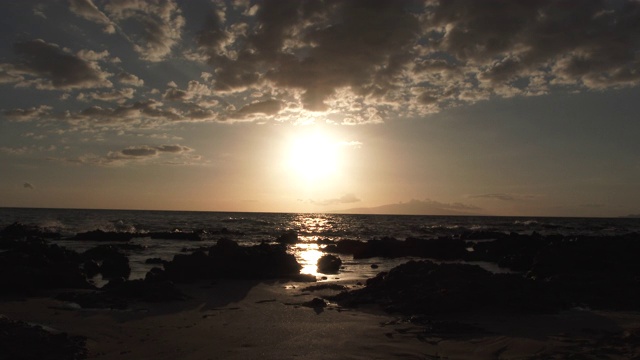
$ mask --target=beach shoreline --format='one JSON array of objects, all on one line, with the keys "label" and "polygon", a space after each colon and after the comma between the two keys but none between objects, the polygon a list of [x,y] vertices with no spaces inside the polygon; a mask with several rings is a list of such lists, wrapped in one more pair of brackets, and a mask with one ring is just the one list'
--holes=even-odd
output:
[{"label": "beach shoreline", "polygon": [[297,359],[522,359],[567,358],[571,355],[581,354],[585,358],[627,359],[638,355],[635,339],[640,328],[640,314],[635,312],[592,311],[575,309],[552,314],[451,314],[431,317],[430,321],[441,326],[428,332],[423,325],[417,325],[398,315],[385,313],[374,307],[362,309],[346,309],[333,304],[321,309],[303,305],[315,298],[336,292],[331,290],[315,291],[303,290],[310,284],[288,281],[218,280],[179,285],[180,290],[189,296],[188,300],[159,303],[135,302],[128,310],[81,309],[50,297],[1,299],[3,315],[11,319],[17,319],[75,336],[86,337],[87,359]]}]

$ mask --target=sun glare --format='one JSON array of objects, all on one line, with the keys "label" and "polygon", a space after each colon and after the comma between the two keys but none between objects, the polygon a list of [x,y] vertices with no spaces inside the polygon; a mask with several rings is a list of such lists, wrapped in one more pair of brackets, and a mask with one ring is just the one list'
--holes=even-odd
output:
[{"label": "sun glare", "polygon": [[288,158],[287,165],[289,169],[300,177],[309,181],[319,179],[325,179],[336,173],[340,167],[340,144],[326,134],[322,133],[312,133],[293,138],[288,153]]}]

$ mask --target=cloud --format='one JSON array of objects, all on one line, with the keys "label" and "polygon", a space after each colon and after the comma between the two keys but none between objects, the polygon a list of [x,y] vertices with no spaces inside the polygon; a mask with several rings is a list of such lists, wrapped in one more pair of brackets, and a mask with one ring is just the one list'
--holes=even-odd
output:
[{"label": "cloud", "polygon": [[282,109],[283,105],[281,101],[275,100],[267,100],[249,104],[244,106],[237,111],[234,116],[237,117],[244,117],[255,114],[274,115],[278,113]]},{"label": "cloud", "polygon": [[362,201],[353,194],[346,194],[338,198],[328,199],[320,201],[309,200],[309,202],[316,205],[325,206],[333,205],[346,204],[359,202]]},{"label": "cloud", "polygon": [[111,108],[98,106],[94,105],[78,112],[66,112],[62,114],[57,114],[56,117],[61,120],[65,120],[73,130],[78,130],[96,127],[112,126],[121,127],[125,125],[128,127],[157,127],[172,121],[180,121],[182,117],[177,110],[170,108],[164,108],[162,103],[154,100],[147,100],[121,105]]},{"label": "cloud", "polygon": [[133,47],[143,60],[157,62],[165,59],[171,52],[173,48],[181,38],[181,34],[185,21],[177,4],[171,0],[159,0],[155,1],[139,0],[112,0],[105,5],[105,11],[109,14],[110,18],[116,21],[125,21],[130,20],[137,23],[137,32],[128,34],[127,38],[133,42]]},{"label": "cloud", "polygon": [[105,156],[86,155],[79,158],[71,159],[65,159],[65,161],[78,164],[101,165],[122,165],[133,162],[138,163],[158,159],[162,157],[167,158],[159,164],[166,164],[177,165],[175,164],[188,165],[193,164],[202,159],[197,155],[193,155],[194,149],[182,145],[174,144],[169,145],[149,146],[148,145],[132,146],[120,150],[108,152]]},{"label": "cloud", "polygon": [[69,0],[69,10],[75,14],[85,19],[105,26],[103,32],[111,34],[114,33],[116,29],[116,25],[101,11],[98,8],[91,0]]},{"label": "cloud", "polygon": [[[299,111],[342,113],[342,123],[352,124],[381,122],[390,114],[400,111],[406,116],[416,116],[436,112],[449,107],[486,100],[493,97],[536,96],[558,90],[604,89],[640,85],[640,60],[637,56],[639,45],[635,37],[640,21],[640,3],[634,1],[573,3],[511,1],[507,0],[477,1],[387,1],[337,0],[330,4],[292,1],[263,1],[250,9],[246,4],[244,15],[252,19],[229,24],[224,22],[218,11],[211,11],[195,39],[200,57],[216,69],[211,79],[217,91],[240,93],[264,87],[275,89],[280,95],[273,100],[294,101]],[[289,111],[278,114],[280,119],[297,117]]]},{"label": "cloud", "polygon": [[24,109],[18,108],[4,111],[4,114],[9,120],[19,122],[25,122],[40,118],[49,115],[53,107],[42,105],[41,106],[28,108]]},{"label": "cloud", "polygon": [[89,58],[84,58],[80,55],[74,55],[55,44],[48,43],[40,39],[15,43],[13,47],[15,53],[20,57],[15,64],[0,64],[6,80],[7,76],[12,78],[17,86],[28,87],[33,86],[39,89],[50,90],[62,90],[103,87],[111,87],[112,83],[107,79],[112,75],[102,70],[97,63]]},{"label": "cloud", "polygon": [[128,85],[139,87],[144,85],[144,80],[143,80],[132,74],[124,72],[120,72],[116,77],[116,78],[119,82],[123,84]]},{"label": "cloud", "polygon": [[172,101],[185,102],[193,102],[199,100],[203,98],[207,98],[211,97],[214,93],[212,89],[207,85],[200,82],[196,80],[189,81],[186,89],[179,89],[177,85],[173,81],[168,84],[168,88],[163,95],[163,99]]},{"label": "cloud", "polygon": [[[174,122],[239,121],[312,122],[319,118],[339,125],[377,124],[398,117],[420,117],[452,107],[498,98],[626,87],[640,85],[640,46],[635,35],[640,31],[640,3],[636,1],[568,3],[545,1],[476,0],[382,1],[359,0],[311,1],[275,0],[195,3],[188,6],[173,0],[114,0],[107,2],[87,0],[69,0],[69,11],[104,28],[113,25],[119,35],[107,37],[113,41],[127,41],[139,57],[133,60],[118,50],[125,61],[115,64],[116,57],[104,50],[83,49],[75,52],[43,40],[24,41],[14,45],[16,60],[0,64],[0,84],[64,91],[81,100],[115,102],[120,106],[70,110],[58,116],[84,126],[127,123],[130,127],[163,126]],[[159,78],[161,84],[173,80],[181,85],[146,90],[144,81],[128,71],[143,69],[137,60],[166,63],[149,65],[145,72],[180,67],[184,61],[202,62],[183,69],[181,77]],[[183,85],[188,74],[203,74]]]},{"label": "cloud", "polygon": [[78,100],[86,100],[84,101],[93,100],[97,100],[107,102],[113,102],[124,103],[128,99],[132,99],[134,96],[135,90],[131,88],[125,88],[123,89],[113,90],[106,92],[92,92],[87,94],[81,93],[75,98]]},{"label": "cloud", "polygon": [[36,188],[31,184],[32,183],[27,182],[26,181],[23,185],[23,188],[27,189],[31,189],[32,190]]},{"label": "cloud", "polygon": [[491,194],[470,195],[469,198],[479,198],[494,199],[504,201],[520,201],[532,199],[536,197],[535,195],[520,194],[500,193],[489,193]]}]

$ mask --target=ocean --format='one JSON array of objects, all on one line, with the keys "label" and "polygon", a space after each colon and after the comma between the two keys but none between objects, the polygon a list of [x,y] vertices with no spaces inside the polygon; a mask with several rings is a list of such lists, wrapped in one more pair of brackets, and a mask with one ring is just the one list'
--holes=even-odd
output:
[{"label": "ocean", "polygon": [[[454,216],[350,215],[338,214],[207,212],[175,211],[108,210],[18,208],[0,208],[0,229],[16,222],[61,234],[62,238],[51,242],[81,252],[105,242],[68,239],[78,233],[96,230],[139,234],[128,243],[136,246],[122,249],[129,257],[132,272],[129,279],[142,278],[153,265],[145,263],[148,258],[172,259],[174,255],[213,245],[221,238],[231,239],[243,245],[249,245],[275,241],[279,235],[292,230],[298,234],[299,242],[290,248],[303,266],[302,272],[322,276],[316,272],[315,263],[322,254],[322,246],[317,240],[338,240],[347,239],[365,241],[376,238],[391,237],[401,240],[411,237],[428,239],[437,238],[455,238],[472,231],[484,231],[526,234],[539,233],[543,235],[622,235],[630,233],[640,233],[640,218],[574,218]],[[332,275],[326,279],[365,279],[408,260],[406,259],[355,259],[341,256],[344,266],[339,275]],[[200,241],[153,239],[144,235],[151,232],[177,232],[188,233],[197,232],[200,236]],[[477,264],[495,272],[505,271],[492,264]]]}]

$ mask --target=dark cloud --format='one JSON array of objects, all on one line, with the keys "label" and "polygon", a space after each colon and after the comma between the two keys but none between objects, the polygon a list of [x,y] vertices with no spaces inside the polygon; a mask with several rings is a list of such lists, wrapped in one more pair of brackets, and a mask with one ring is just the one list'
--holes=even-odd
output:
[{"label": "dark cloud", "polygon": [[69,53],[57,46],[38,39],[14,44],[14,52],[19,56],[19,60],[14,64],[3,64],[3,68],[9,75],[13,74],[20,86],[34,86],[41,89],[59,89],[63,90],[79,88],[111,87],[112,83],[106,79],[111,75],[103,70],[94,61],[86,60],[77,55]]},{"label": "dark cloud", "polygon": [[[177,121],[252,121],[265,118],[293,122],[316,117],[312,112],[324,112],[333,122],[347,124],[380,123],[389,118],[424,116],[448,108],[498,97],[531,96],[560,91],[598,90],[640,85],[640,39],[640,2],[630,0],[573,2],[548,0],[532,1],[490,0],[427,0],[324,0],[302,1],[286,0],[181,3],[171,0],[116,0],[105,2],[86,0],[69,0],[69,11],[105,28],[114,27],[119,35],[107,38],[129,42],[142,61],[168,61],[155,69],[180,68],[180,61],[198,61],[197,67],[181,67],[180,76],[162,81],[178,81],[165,89],[146,89],[144,80],[128,72],[131,61],[116,64],[108,51],[87,49],[74,52],[39,39],[14,44],[17,61],[0,64],[0,84],[63,90],[80,100],[118,102],[115,108],[93,106],[83,111],[71,111],[62,117],[77,122],[90,119],[99,124],[122,123],[159,126]],[[116,86],[113,90],[75,93],[79,89],[115,86],[108,80],[114,75]],[[202,72],[199,79],[186,82],[189,76]],[[25,113],[25,120],[37,116]],[[108,66],[113,73],[102,70]]]},{"label": "dark cloud", "polygon": [[27,182],[26,181],[23,185],[23,188],[30,189],[35,189],[35,188],[31,183]]},{"label": "dark cloud", "polygon": [[146,101],[140,101],[112,108],[108,108],[97,106],[92,106],[76,113],[67,112],[63,114],[58,115],[58,118],[64,119],[75,128],[88,127],[95,125],[106,125],[111,124],[116,125],[126,123],[136,123],[140,124],[152,121],[157,122],[156,126],[165,122],[180,120],[181,116],[176,110],[164,108],[162,103],[151,100]]},{"label": "dark cloud", "polygon": [[121,150],[119,154],[129,157],[129,156],[134,157],[148,157],[157,155],[158,151],[157,149],[148,147],[136,147],[132,148],[129,148]]},{"label": "dark cloud", "polygon": [[276,115],[282,108],[282,102],[275,100],[267,100],[249,104],[239,109],[236,113],[237,116],[242,117],[253,114]]},{"label": "dark cloud", "polygon": [[174,165],[178,164],[185,165],[194,164],[200,160],[201,156],[190,154],[195,150],[186,146],[175,144],[170,145],[148,146],[149,145],[133,146],[121,150],[108,152],[106,156],[101,156],[87,155],[74,159],[66,159],[65,161],[78,164],[99,165],[123,165],[132,162],[145,162],[164,157],[168,159],[162,160],[161,164],[169,164]]},{"label": "dark cloud", "polygon": [[[465,0],[457,1],[338,1],[265,1],[257,3],[255,16],[239,25],[247,31],[235,32],[212,10],[196,40],[201,53],[216,70],[212,79],[217,90],[239,92],[267,85],[288,92],[304,109],[312,111],[335,111],[340,97],[344,104],[340,109],[351,122],[366,122],[362,109],[368,105],[382,118],[389,111],[401,111],[410,116],[438,111],[443,108],[487,99],[493,96],[539,95],[550,92],[552,88],[591,89],[637,85],[640,81],[640,61],[636,55],[640,44],[636,35],[640,30],[640,3],[632,1],[609,2],[593,0],[582,3],[554,1]],[[348,90],[350,98],[345,101],[343,89]]]}]

